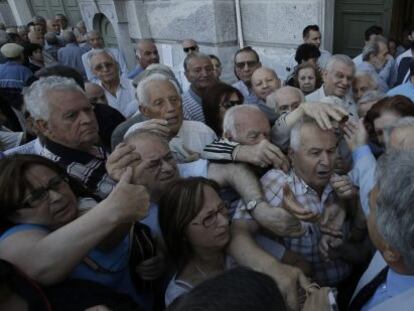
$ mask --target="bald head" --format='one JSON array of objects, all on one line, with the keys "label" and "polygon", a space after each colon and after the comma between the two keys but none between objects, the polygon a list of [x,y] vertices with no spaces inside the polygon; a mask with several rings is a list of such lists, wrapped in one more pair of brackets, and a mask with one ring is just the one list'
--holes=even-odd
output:
[{"label": "bald head", "polygon": [[149,65],[154,64],[158,64],[159,62],[159,55],[158,50],[153,40],[151,39],[141,39],[137,44],[137,48],[136,53],[137,59],[141,68],[146,69]]},{"label": "bald head", "polygon": [[253,91],[257,97],[266,102],[266,97],[276,90],[281,87],[281,82],[277,75],[275,71],[269,68],[264,67],[260,67],[255,70],[252,76],[251,81]]}]

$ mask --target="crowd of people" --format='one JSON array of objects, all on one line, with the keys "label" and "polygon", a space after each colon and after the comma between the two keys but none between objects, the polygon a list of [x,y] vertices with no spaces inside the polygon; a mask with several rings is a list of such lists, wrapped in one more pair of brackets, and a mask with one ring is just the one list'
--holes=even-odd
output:
[{"label": "crowd of people", "polygon": [[[326,310],[412,310],[414,291],[414,179],[414,26],[408,33],[406,48],[394,40],[385,38],[381,27],[371,26],[365,32],[365,44],[361,54],[354,58],[321,50],[321,33],[318,25],[308,25],[303,31],[303,44],[299,45],[286,66],[287,79],[283,82],[276,71],[262,65],[259,53],[252,47],[240,48],[231,60],[205,54],[194,39],[182,40],[183,76],[161,63],[154,39],[140,39],[136,45],[136,68],[129,68],[120,49],[106,47],[100,32],[87,29],[82,21],[71,27],[65,15],[59,14],[49,20],[37,15],[28,25],[0,29],[0,310],[239,310],[243,311]],[[231,84],[221,79],[222,62],[233,62],[236,82]]]}]

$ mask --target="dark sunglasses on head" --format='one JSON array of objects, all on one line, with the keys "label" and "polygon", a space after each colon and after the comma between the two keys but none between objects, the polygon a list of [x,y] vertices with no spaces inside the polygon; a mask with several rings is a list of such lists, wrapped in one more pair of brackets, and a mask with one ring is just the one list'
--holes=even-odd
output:
[{"label": "dark sunglasses on head", "polygon": [[183,48],[183,50],[186,54],[187,53],[190,51],[196,51],[197,49],[197,47],[196,46],[193,46],[189,47]]},{"label": "dark sunglasses on head", "polygon": [[241,62],[235,63],[235,66],[239,69],[243,69],[247,65],[248,68],[252,68],[256,66],[257,65],[257,61],[248,61],[244,62]]}]

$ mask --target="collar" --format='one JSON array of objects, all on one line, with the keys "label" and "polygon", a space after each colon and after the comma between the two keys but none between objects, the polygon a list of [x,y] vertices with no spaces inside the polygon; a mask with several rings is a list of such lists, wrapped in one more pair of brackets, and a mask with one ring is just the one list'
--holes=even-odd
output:
[{"label": "collar", "polygon": [[[289,185],[293,191],[295,195],[301,195],[310,194],[315,195],[319,197],[318,193],[307,184],[294,172],[294,169],[291,169],[287,175],[286,181]],[[321,202],[325,202],[328,198],[333,192],[333,189],[329,182],[325,187],[322,194],[321,198]]]},{"label": "collar", "polygon": [[195,93],[192,89],[190,85],[190,89],[189,87],[188,91],[191,97],[201,105],[202,104],[202,100],[200,96]]},{"label": "collar", "polygon": [[414,275],[406,275],[400,274],[396,272],[392,269],[390,268],[388,272],[385,284],[387,292],[388,292],[392,295],[396,295],[405,291],[409,290],[409,289],[414,287]]},{"label": "collar", "polygon": [[89,153],[82,151],[70,148],[50,140],[47,138],[44,145],[47,150],[57,155],[68,162],[76,162],[84,164],[88,163],[92,160],[99,159],[106,160],[107,154],[105,150],[101,147],[96,147],[100,155],[101,156],[97,157]]}]

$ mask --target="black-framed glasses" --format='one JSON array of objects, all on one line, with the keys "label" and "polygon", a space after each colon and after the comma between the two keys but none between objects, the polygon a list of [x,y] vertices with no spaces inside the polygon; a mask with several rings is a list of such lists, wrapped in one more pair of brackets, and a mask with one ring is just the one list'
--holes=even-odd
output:
[{"label": "black-framed glasses", "polygon": [[224,203],[222,203],[215,212],[212,213],[207,216],[200,222],[194,222],[190,224],[195,225],[201,225],[206,228],[210,228],[211,227],[217,223],[217,218],[219,213],[220,214],[227,218],[228,216],[228,208],[226,204]]},{"label": "black-framed glasses", "polygon": [[189,46],[191,47],[187,47],[183,48],[183,50],[186,54],[187,53],[191,51],[195,51],[197,50],[197,46]]},{"label": "black-framed glasses", "polygon": [[238,69],[242,69],[246,66],[250,69],[256,66],[259,63],[256,61],[247,61],[243,62],[236,62],[235,65]]},{"label": "black-framed glasses", "polygon": [[220,104],[224,109],[228,109],[232,107],[237,105],[241,105],[243,102],[240,100],[230,101],[232,100],[227,100]]},{"label": "black-framed glasses", "polygon": [[32,207],[37,205],[49,198],[49,191],[51,190],[58,191],[64,182],[68,183],[70,181],[69,180],[66,176],[58,175],[51,179],[46,187],[40,187],[33,190],[23,199],[23,207]]}]

